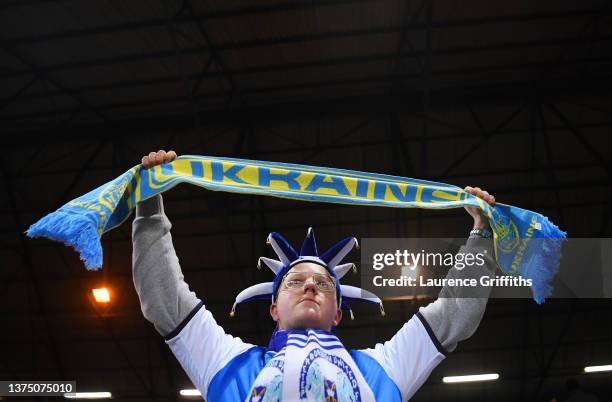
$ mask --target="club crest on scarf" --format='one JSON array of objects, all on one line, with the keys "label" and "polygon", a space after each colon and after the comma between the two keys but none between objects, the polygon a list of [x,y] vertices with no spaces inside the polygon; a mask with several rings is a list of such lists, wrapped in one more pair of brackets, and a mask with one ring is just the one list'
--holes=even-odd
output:
[{"label": "club crest on scarf", "polygon": [[314,263],[325,268],[335,282],[338,307],[349,311],[352,320],[354,316],[349,304],[354,301],[359,301],[378,305],[383,316],[385,314],[382,302],[377,296],[366,290],[353,286],[340,284],[340,279],[352,268],[356,273],[356,266],[352,263],[346,263],[340,264],[344,257],[354,248],[358,248],[358,243],[356,237],[348,237],[340,241],[323,253],[319,254],[313,229],[309,228],[305,239],[299,253],[295,250],[287,240],[277,232],[270,233],[266,241],[278,256],[278,260],[266,257],[259,257],[258,268],[261,268],[262,262],[266,266],[276,275],[272,282],[267,282],[254,285],[239,293],[231,309],[230,316],[234,317],[237,304],[255,300],[269,300],[274,302],[279,287],[285,275],[295,266],[304,262]]},{"label": "club crest on scarf", "polygon": [[328,354],[319,349],[313,349],[309,354],[302,366],[300,380],[299,395],[302,400],[311,400],[331,402],[350,401],[362,401],[361,392],[350,365],[337,356]]}]

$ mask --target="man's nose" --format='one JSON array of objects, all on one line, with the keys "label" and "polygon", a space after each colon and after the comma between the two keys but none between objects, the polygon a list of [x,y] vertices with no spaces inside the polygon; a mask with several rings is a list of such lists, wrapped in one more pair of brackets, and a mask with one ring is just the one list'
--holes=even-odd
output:
[{"label": "man's nose", "polygon": [[318,289],[317,289],[315,281],[313,277],[311,277],[307,279],[304,284],[304,292],[306,292],[310,290],[316,293]]}]

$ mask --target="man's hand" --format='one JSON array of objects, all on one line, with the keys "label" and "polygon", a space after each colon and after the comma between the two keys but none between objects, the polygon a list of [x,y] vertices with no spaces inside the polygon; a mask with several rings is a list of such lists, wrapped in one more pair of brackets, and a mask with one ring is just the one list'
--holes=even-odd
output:
[{"label": "man's hand", "polygon": [[[471,206],[465,206],[466,211],[473,217],[474,221],[474,225],[473,229],[482,229],[486,227],[489,223],[488,218],[480,208]],[[490,205],[493,206],[495,203],[495,197],[487,192],[483,190],[478,187],[472,187],[468,186],[464,188],[464,191],[477,197],[482,199]]]},{"label": "man's hand", "polygon": [[142,164],[145,169],[148,169],[154,166],[172,162],[177,156],[176,152],[171,150],[167,152],[164,150],[160,150],[157,152],[152,152],[142,158]]}]

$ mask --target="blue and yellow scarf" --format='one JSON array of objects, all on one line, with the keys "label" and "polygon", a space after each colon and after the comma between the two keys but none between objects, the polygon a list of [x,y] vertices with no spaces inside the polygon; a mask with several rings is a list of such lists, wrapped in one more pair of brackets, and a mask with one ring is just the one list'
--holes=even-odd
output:
[{"label": "blue and yellow scarf", "polygon": [[[26,233],[29,237],[41,236],[63,242],[75,248],[88,269],[96,269],[102,266],[102,250],[100,239],[103,234],[118,226],[128,218],[136,203],[173,188],[177,184],[185,182],[216,191],[265,195],[301,200],[375,206],[439,209],[457,208],[470,205],[481,208],[489,218],[493,230],[497,262],[504,273],[532,279],[534,299],[541,304],[552,292],[551,281],[558,268],[561,244],[566,234],[541,214],[500,203],[492,207],[485,202],[455,186],[428,181],[339,169],[221,157],[181,156],[171,163],[146,170],[138,165],[111,181],[70,202],[33,224]],[[532,239],[546,239],[536,243]]]}]

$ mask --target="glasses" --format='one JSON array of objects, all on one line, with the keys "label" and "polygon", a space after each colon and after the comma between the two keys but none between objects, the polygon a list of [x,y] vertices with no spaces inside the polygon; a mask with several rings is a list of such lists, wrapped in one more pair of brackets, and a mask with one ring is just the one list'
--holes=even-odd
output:
[{"label": "glasses", "polygon": [[311,278],[319,291],[328,293],[335,292],[336,288],[334,279],[328,275],[315,273],[301,272],[291,272],[285,275],[282,290],[297,290],[301,289],[309,278]]}]

